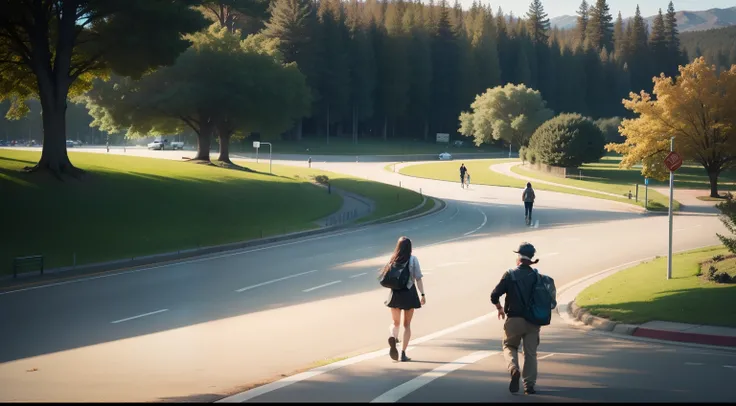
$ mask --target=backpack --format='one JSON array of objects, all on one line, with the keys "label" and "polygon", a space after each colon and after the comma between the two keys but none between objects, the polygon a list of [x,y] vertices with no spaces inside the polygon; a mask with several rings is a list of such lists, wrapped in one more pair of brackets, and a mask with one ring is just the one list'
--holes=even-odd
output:
[{"label": "backpack", "polygon": [[534,268],[535,281],[532,287],[531,293],[528,298],[530,300],[526,300],[519,287],[519,282],[516,280],[514,270],[510,268],[509,273],[516,287],[517,292],[524,307],[523,316],[530,323],[541,326],[545,326],[550,324],[551,320],[552,310],[557,306],[556,295],[556,289],[553,278],[548,276],[539,274],[538,270]]},{"label": "backpack", "polygon": [[406,290],[410,275],[409,267],[410,259],[403,268],[398,266],[396,264],[392,264],[390,269],[381,277],[379,283],[384,287],[394,290]]}]

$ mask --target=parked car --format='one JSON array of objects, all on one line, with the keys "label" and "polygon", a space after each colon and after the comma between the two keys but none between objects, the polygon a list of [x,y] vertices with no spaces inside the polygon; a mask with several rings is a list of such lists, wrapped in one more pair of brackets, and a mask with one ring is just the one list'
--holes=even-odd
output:
[{"label": "parked car", "polygon": [[453,143],[454,146],[457,147],[462,147],[464,145],[464,141],[460,140],[455,140]]},{"label": "parked car", "polygon": [[439,154],[439,159],[442,160],[450,160],[452,159],[452,155],[451,154],[447,152],[444,152]]},{"label": "parked car", "polygon": [[75,142],[71,140],[66,140],[66,144],[67,148],[71,148],[75,147]]},{"label": "parked car", "polygon": [[175,141],[170,143],[171,147],[173,150],[177,150],[178,149],[183,150],[184,144],[184,142],[177,142]]},{"label": "parked car", "polygon": [[165,146],[166,140],[156,140],[152,142],[148,144],[147,143],[147,148],[151,150],[164,150]]}]

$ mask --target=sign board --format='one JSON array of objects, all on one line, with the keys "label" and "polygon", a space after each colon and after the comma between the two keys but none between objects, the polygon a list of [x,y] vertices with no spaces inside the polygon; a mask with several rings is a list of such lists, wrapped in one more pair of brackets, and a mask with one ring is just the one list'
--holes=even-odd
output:
[{"label": "sign board", "polygon": [[260,142],[258,141],[254,141],[253,143],[253,147],[257,149],[260,148]]},{"label": "sign board", "polygon": [[439,143],[449,143],[449,134],[447,133],[437,133],[436,136],[436,142]]},{"label": "sign board", "polygon": [[645,178],[645,185],[648,185],[649,181],[648,178]]},{"label": "sign board", "polygon": [[683,161],[680,155],[673,151],[669,153],[666,157],[664,161],[665,166],[667,167],[669,171],[675,171],[682,166]]}]

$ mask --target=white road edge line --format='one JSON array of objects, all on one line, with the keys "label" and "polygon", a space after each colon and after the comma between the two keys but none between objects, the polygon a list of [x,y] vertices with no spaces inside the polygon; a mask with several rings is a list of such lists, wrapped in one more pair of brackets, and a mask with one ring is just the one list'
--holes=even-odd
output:
[{"label": "white road edge line", "polygon": [[[295,383],[312,378],[319,375],[375,358],[386,356],[387,352],[385,348],[380,350],[350,358],[326,365],[304,372],[243,392],[219,400],[214,403],[241,403],[265,394],[288,386]],[[471,320],[428,335],[412,341],[413,346],[426,342],[431,340],[463,329],[491,319],[495,314],[489,313]]]},{"label": "white road edge line", "polygon": [[127,318],[121,319],[120,320],[112,321],[111,324],[115,324],[140,318],[160,313],[168,311],[170,309],[162,309],[160,310],[159,310],[143,314]]},{"label": "white road edge line", "polygon": [[465,366],[475,363],[492,355],[499,354],[499,351],[478,351],[465,356],[454,361],[443,365],[432,370],[398,386],[384,393],[371,401],[370,403],[394,403],[433,381]]},{"label": "white road edge line", "polygon": [[339,283],[341,283],[341,280],[336,280],[338,281],[334,281],[321,285],[317,286],[303,290],[304,293],[306,293],[325,287],[333,285]]},{"label": "white road edge line", "polygon": [[723,365],[723,367],[731,369],[736,369],[736,366],[727,365]]},{"label": "white road edge line", "polygon": [[367,274],[367,272],[363,272],[365,273],[362,273],[355,275],[350,276],[349,278],[356,278]]},{"label": "white road edge line", "polygon": [[538,360],[546,359],[547,358],[551,357],[555,355],[555,353],[550,353],[552,354],[548,354],[544,356],[538,358]]},{"label": "white road edge line", "polygon": [[451,220],[459,214],[459,207],[458,207],[453,215],[448,219],[446,220],[449,221]]},{"label": "white road edge line", "polygon": [[485,226],[487,222],[487,215],[481,210],[476,208],[476,210],[477,210],[483,215],[484,219],[481,225],[474,230],[471,231],[464,234],[462,235],[466,236],[470,235],[476,232]]},{"label": "white road edge line", "polygon": [[253,285],[235,290],[239,293],[249,290],[277,282],[297,277],[316,272],[319,270],[312,270],[310,271],[304,272],[272,280]]}]

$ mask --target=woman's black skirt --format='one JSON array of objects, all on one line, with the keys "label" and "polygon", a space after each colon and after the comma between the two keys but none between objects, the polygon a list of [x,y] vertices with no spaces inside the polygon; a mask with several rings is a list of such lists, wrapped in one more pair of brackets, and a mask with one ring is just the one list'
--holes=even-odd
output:
[{"label": "woman's black skirt", "polygon": [[415,283],[410,290],[390,290],[388,300],[384,303],[391,308],[396,308],[404,310],[415,309],[422,308]]}]

